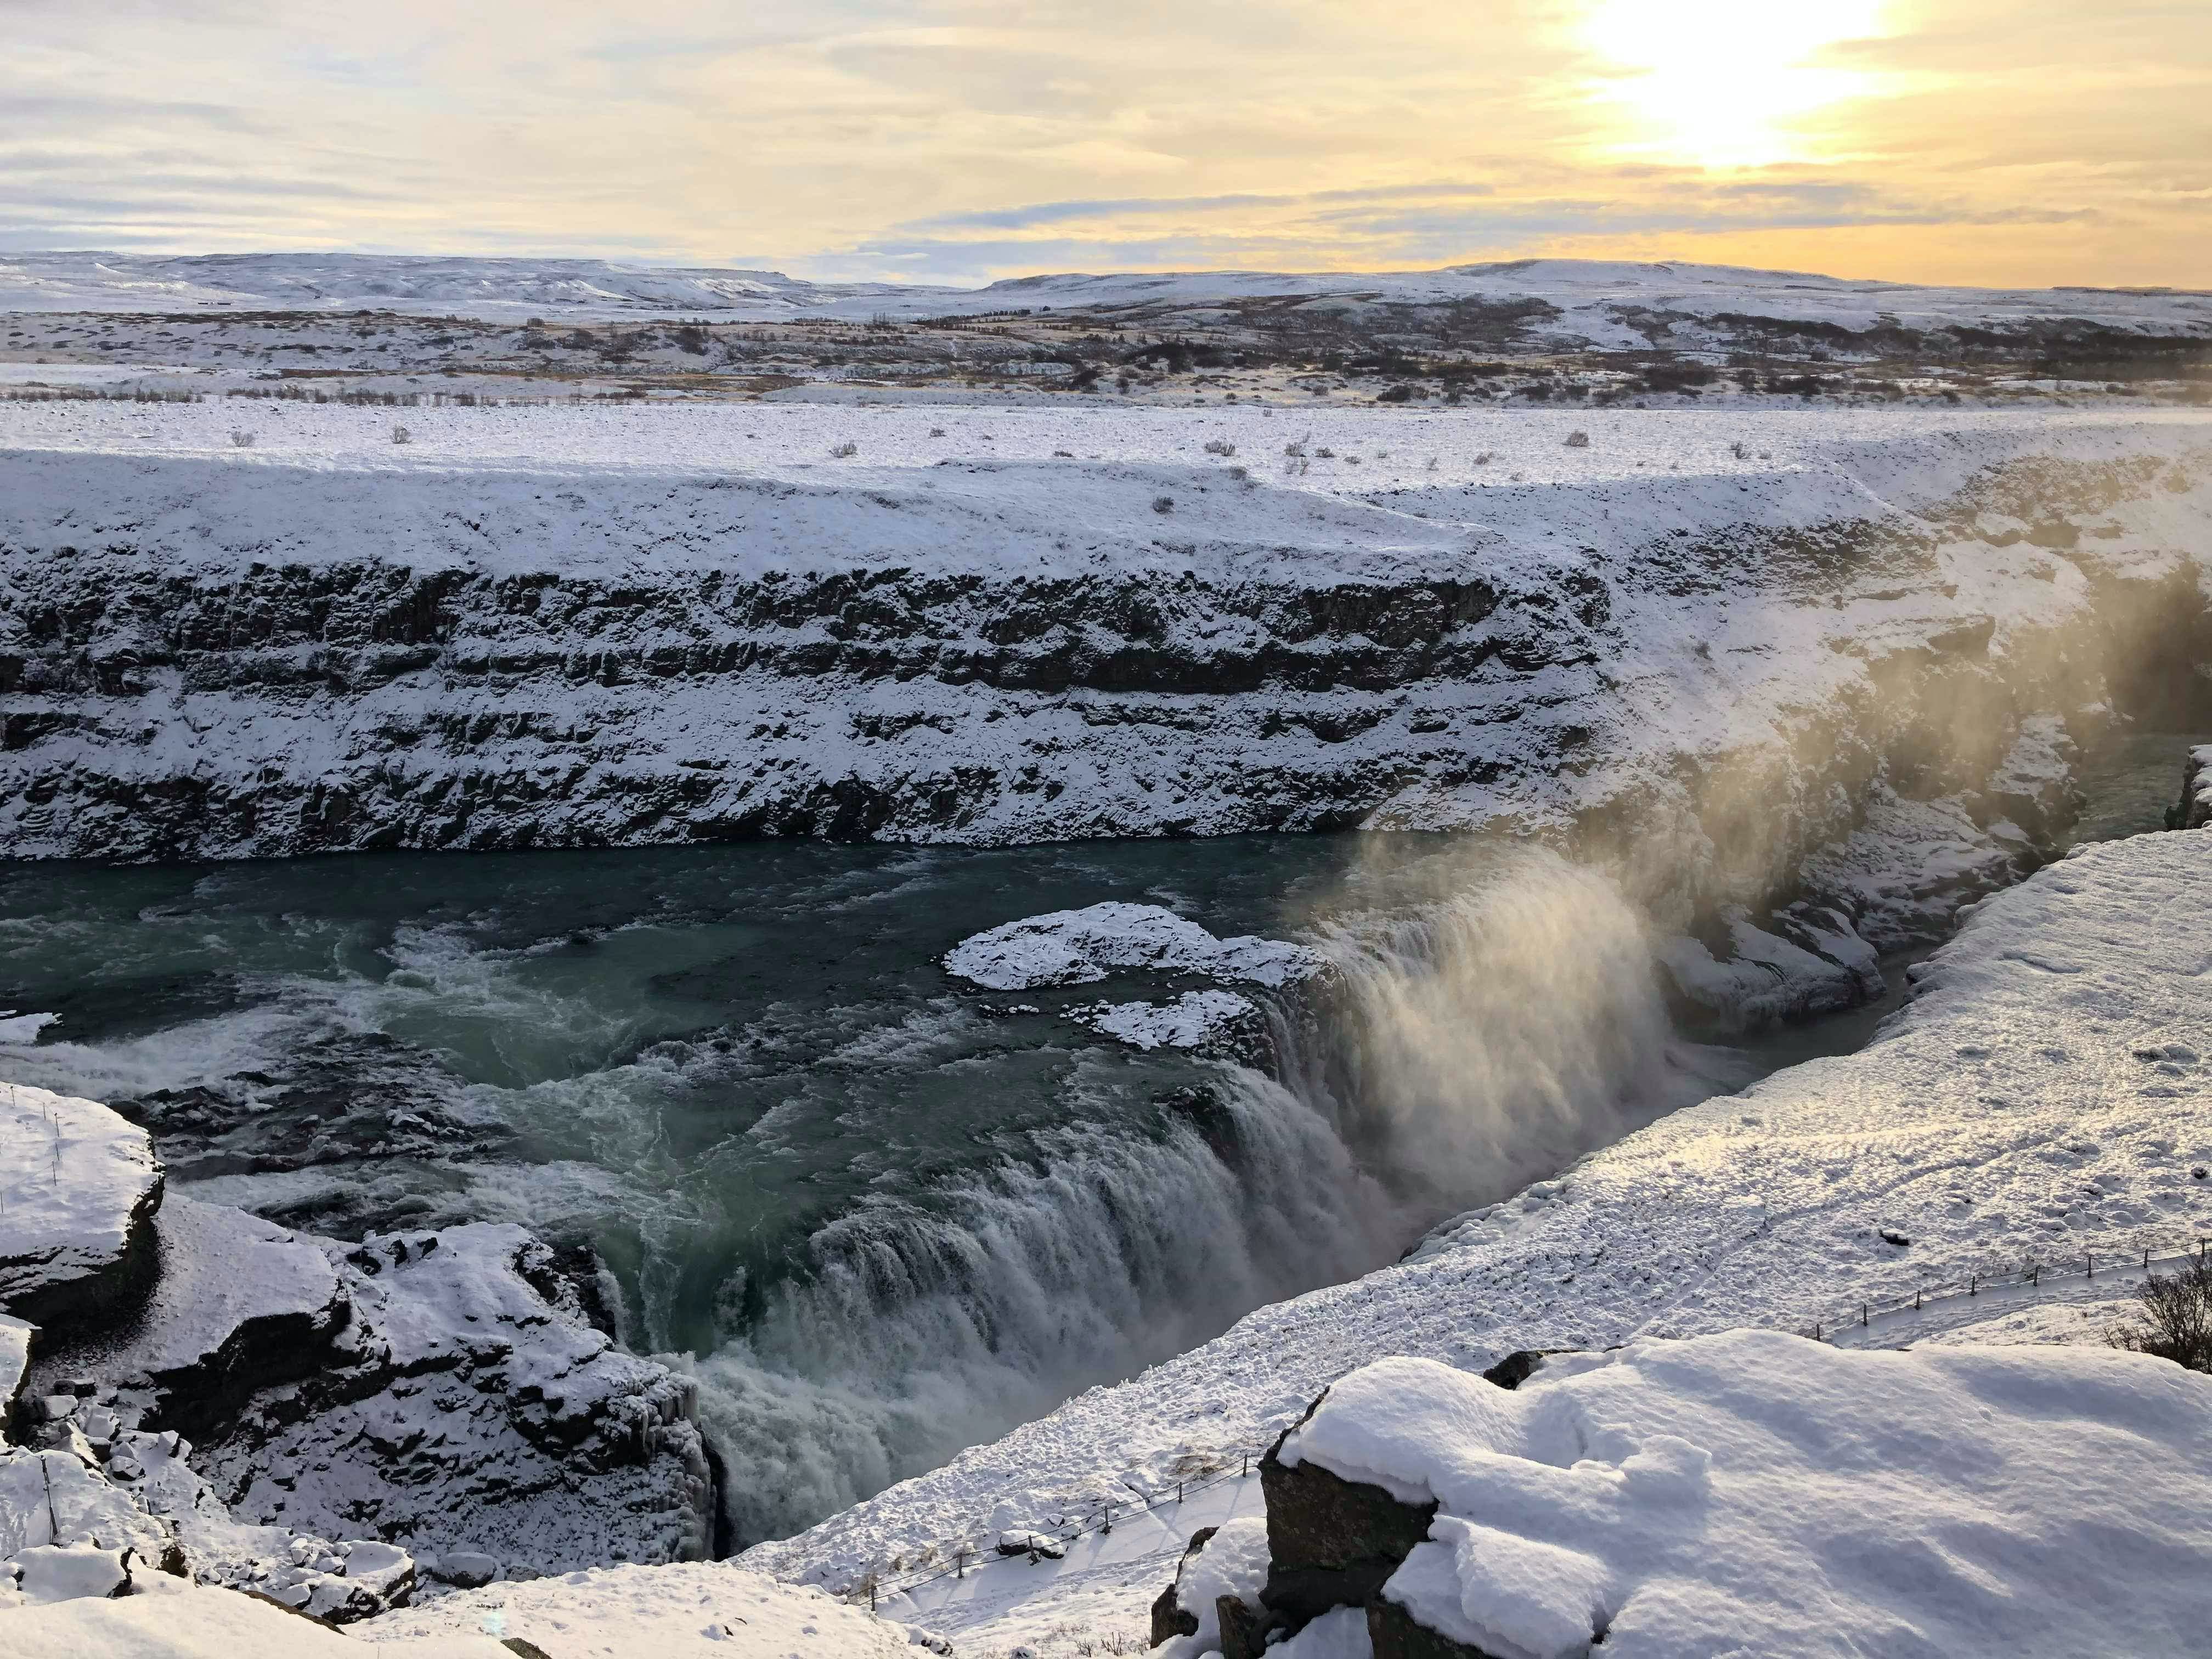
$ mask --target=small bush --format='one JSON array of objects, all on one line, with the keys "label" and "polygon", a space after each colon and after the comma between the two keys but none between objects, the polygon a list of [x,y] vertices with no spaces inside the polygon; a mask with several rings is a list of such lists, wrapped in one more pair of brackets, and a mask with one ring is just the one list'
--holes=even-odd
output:
[{"label": "small bush", "polygon": [[404,425],[395,424],[392,428],[392,442],[396,445],[405,445],[410,443],[412,440],[411,430]]},{"label": "small bush", "polygon": [[1578,429],[1570,433],[1565,441],[1565,447],[1576,448],[1587,448],[1590,447],[1590,440],[1588,433]]},{"label": "small bush", "polygon": [[1486,465],[1495,459],[1494,452],[1484,451],[1476,453],[1472,459],[1472,465],[1478,466]]},{"label": "small bush", "polygon": [[1155,497],[1152,503],[1152,508],[1156,514],[1165,514],[1171,513],[1175,505],[1173,498],[1166,495]]},{"label": "small bush", "polygon": [[932,438],[942,438],[946,434],[943,428],[931,428],[927,435]]},{"label": "small bush", "polygon": [[1326,446],[1322,446],[1316,448],[1314,453],[1316,458],[1322,459],[1334,459],[1334,453],[1333,449]]},{"label": "small bush", "polygon": [[848,441],[834,446],[829,453],[835,459],[847,459],[857,455],[858,447],[856,442]]},{"label": "small bush", "polygon": [[2191,1370],[2212,1373],[2212,1262],[2201,1256],[2172,1276],[2151,1273],[2136,1294],[2143,1310],[2144,1324],[2115,1326],[2107,1334],[2107,1341],[2114,1347],[2167,1358]]},{"label": "small bush", "polygon": [[1731,442],[1729,447],[1731,454],[1738,460],[1749,459],[1750,453],[1747,445],[1740,441]]},{"label": "small bush", "polygon": [[1054,459],[1075,459],[1073,453],[1062,449],[1056,449],[1052,453]]},{"label": "small bush", "polygon": [[1237,452],[1236,445],[1223,440],[1209,440],[1203,447],[1205,453],[1225,458],[1234,456]]},{"label": "small bush", "polygon": [[1286,456],[1294,459],[1306,456],[1305,442],[1302,440],[1285,444],[1283,453]]},{"label": "small bush", "polygon": [[240,448],[253,447],[256,441],[256,434],[249,430],[234,428],[230,433],[230,439],[234,446]]}]

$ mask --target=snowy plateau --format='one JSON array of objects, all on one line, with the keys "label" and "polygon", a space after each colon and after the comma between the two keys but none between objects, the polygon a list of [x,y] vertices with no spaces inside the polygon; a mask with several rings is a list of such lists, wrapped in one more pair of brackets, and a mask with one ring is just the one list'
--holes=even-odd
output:
[{"label": "snowy plateau", "polygon": [[[1181,1139],[1210,1158],[1260,1111],[1336,1208],[1285,1212],[1285,1226],[1413,1214],[1306,1105],[1323,1095],[1428,1109],[1480,1081],[1528,1111],[1383,1122],[1422,1224],[1290,1300],[1246,1297],[1179,1356],[1058,1389],[1030,1420],[793,1533],[734,1537],[709,1362],[640,1343],[608,1262],[504,1216],[368,1230],[238,1206],[243,1140],[204,1147],[189,1181],[134,1100],[8,1081],[0,1104],[0,1652],[49,1656],[666,1655],[1376,1659],[2194,1651],[2212,1548],[2212,1379],[2106,1340],[2212,1231],[2212,1025],[2202,910],[2212,878],[2212,747],[2173,746],[2168,831],[2076,843],[2087,776],[2133,732],[2212,732],[2212,416],[2198,398],[2212,301],[2193,294],[1936,289],[1716,268],[1540,261],[1380,276],[1068,276],[928,291],[587,261],[0,255],[0,851],[56,871],[802,840],[967,848],[1358,830],[1389,915],[1209,928],[1172,882],[1109,901],[1006,902],[926,954],[933,999],[1250,1082],[1245,1118],[1186,1097]],[[1722,1042],[1895,1000],[1871,1042],[1738,1085]],[[1640,1054],[1687,1091],[1591,1126],[1573,1075]],[[56,1017],[17,997],[0,1012],[0,1051],[26,1070],[59,1053]],[[1236,1279],[1237,1244],[1178,1244],[1185,1279]],[[1437,1171],[1473,1156],[1502,1174],[1475,1208]],[[1540,1023],[1557,1052],[1500,1056]]]}]

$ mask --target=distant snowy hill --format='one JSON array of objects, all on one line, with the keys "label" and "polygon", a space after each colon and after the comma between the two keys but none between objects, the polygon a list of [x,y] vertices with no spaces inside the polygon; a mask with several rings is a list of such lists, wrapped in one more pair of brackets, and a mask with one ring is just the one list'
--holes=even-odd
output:
[{"label": "distant snowy hill", "polygon": [[1024,310],[1135,312],[1199,324],[1206,310],[1274,301],[1330,309],[1458,307],[1476,313],[1514,307],[1538,318],[1540,331],[1563,344],[1636,349],[1650,343],[1640,319],[1692,317],[1720,325],[1782,321],[1848,330],[1969,328],[2014,331],[2064,323],[2139,333],[2212,338],[2212,293],[2095,289],[2005,290],[1927,287],[1722,266],[1546,259],[1462,265],[1427,272],[1285,274],[1242,271],[1032,276],[971,289],[877,283],[822,284],[756,270],[663,267],[596,260],[289,253],[170,257],[58,251],[0,255],[0,311],[187,312],[215,307],[347,310],[370,308],[493,318],[656,314],[770,321],[803,316],[906,319]]}]

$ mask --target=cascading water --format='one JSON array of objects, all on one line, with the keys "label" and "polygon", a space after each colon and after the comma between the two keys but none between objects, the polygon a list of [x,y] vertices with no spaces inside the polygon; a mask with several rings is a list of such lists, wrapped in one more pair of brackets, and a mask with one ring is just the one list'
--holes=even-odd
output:
[{"label": "cascading water", "polygon": [[[1450,1211],[1505,1194],[1664,1109],[1735,1080],[1668,1031],[1641,924],[1608,882],[1544,854],[1395,837],[1394,866],[1376,866],[1367,837],[936,853],[787,846],[301,861],[206,872],[67,872],[0,890],[0,938],[18,1007],[60,1011],[64,1024],[0,1051],[13,1077],[126,1099],[156,1128],[179,1188],[337,1232],[488,1217],[592,1241],[620,1284],[624,1339],[639,1350],[687,1352],[726,1470],[731,1534],[739,1543],[794,1529],[1055,1405],[1212,1338],[1253,1307],[1384,1265]],[[1023,915],[1111,898],[1171,905],[1219,932],[1299,933],[1328,961],[1318,980],[1270,1001],[1279,1082],[1247,1067],[1101,1042],[1064,1017],[1078,1003],[1162,994],[1142,976],[1007,997],[957,986],[935,963],[961,937]],[[69,949],[40,945],[50,910]]]},{"label": "cascading water", "polygon": [[1607,878],[1539,850],[1473,844],[1437,855],[1394,880],[1400,894],[1388,908],[1322,920],[1314,941],[1334,969],[1318,1018],[1285,1023],[1285,1080],[1335,1125],[1362,1161],[1413,1210],[1429,1216],[1501,1196],[1667,1111],[1748,1079],[1741,1054],[1683,1042],[1675,1033],[1659,990],[1646,924]]},{"label": "cascading water", "polygon": [[1249,1309],[1367,1270],[1403,1241],[1399,1207],[1359,1172],[1326,1122],[1281,1088],[1248,1069],[1218,1068],[1186,1116],[1164,1116],[1149,1134],[1074,1126],[1040,1138],[1026,1156],[972,1172],[927,1208],[900,1202],[862,1206],[808,1239],[804,1270],[778,1282],[738,1335],[697,1364],[703,1413],[728,1468],[728,1517],[741,1540],[771,1536],[851,1503],[1046,1410],[1082,1387],[1124,1376],[1212,1337]]}]

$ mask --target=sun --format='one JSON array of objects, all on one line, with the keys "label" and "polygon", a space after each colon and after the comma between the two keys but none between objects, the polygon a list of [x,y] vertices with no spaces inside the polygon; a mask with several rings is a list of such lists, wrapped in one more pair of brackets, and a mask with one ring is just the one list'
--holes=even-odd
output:
[{"label": "sun", "polygon": [[1824,46],[1880,34],[1883,0],[1829,0],[1820,5],[1778,3],[1777,0],[1597,0],[1583,24],[1585,41],[1615,68],[1601,83],[1600,96],[1626,107],[1636,130],[1624,149],[1717,168],[1753,167],[1808,158],[1801,127],[1805,117],[1869,89],[1869,76],[1813,62]]}]

